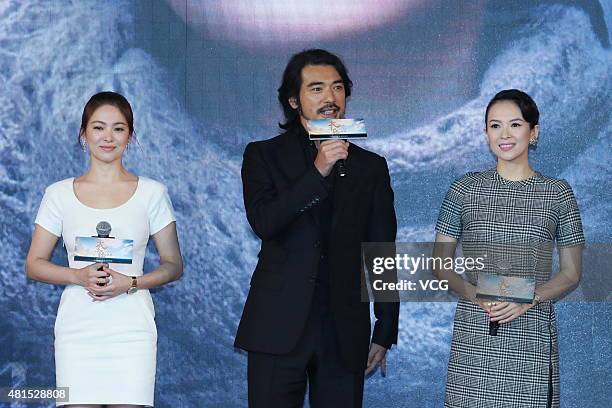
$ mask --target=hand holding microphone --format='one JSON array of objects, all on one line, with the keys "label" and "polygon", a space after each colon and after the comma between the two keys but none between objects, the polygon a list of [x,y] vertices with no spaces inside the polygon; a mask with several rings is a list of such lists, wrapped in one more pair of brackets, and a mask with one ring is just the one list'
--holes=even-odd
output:
[{"label": "hand holding microphone", "polygon": [[367,134],[364,119],[317,119],[308,121],[305,126],[308,132],[310,140],[317,142],[318,153],[315,161],[315,165],[319,172],[325,177],[329,175],[335,165],[339,177],[345,177],[347,173],[344,163],[348,156],[349,142],[346,140],[359,139],[367,139]]},{"label": "hand holding microphone", "polygon": [[132,264],[133,255],[133,240],[127,239],[118,239],[110,236],[112,225],[106,221],[100,221],[96,226],[97,236],[76,236],[75,241],[75,250],[74,261],[95,262],[75,272],[75,283],[85,288],[89,296],[94,300],[105,300],[126,292],[132,281],[131,277],[120,273],[109,268],[109,263]]},{"label": "hand holding microphone", "polygon": [[103,268],[108,265],[104,263],[95,263],[79,269],[74,269],[75,278],[74,283],[87,289],[95,288],[97,286],[105,286],[109,281],[109,274],[104,271]]},{"label": "hand holding microphone", "polygon": [[317,169],[322,176],[326,177],[329,175],[337,161],[346,159],[348,155],[349,142],[342,140],[336,139],[334,140],[328,140],[320,142],[317,147],[318,151],[314,164]]}]

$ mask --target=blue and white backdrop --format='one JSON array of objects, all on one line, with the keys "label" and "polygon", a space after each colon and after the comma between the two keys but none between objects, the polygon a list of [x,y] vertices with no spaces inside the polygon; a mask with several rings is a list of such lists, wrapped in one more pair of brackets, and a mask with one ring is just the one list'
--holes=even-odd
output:
[{"label": "blue and white backdrop", "polygon": [[[134,107],[139,147],[129,152],[125,163],[132,171],[167,183],[175,206],[186,267],[183,280],[154,292],[159,333],[156,405],[160,407],[246,407],[246,357],[231,347],[259,246],[244,217],[239,171],[245,143],[277,135],[281,112],[275,98],[283,68],[291,54],[305,48],[322,47],[342,55],[356,84],[347,116],[367,118],[371,139],[366,146],[387,157],[391,169],[402,242],[431,240],[439,204],[450,182],[465,172],[494,166],[482,135],[484,108],[490,97],[499,90],[515,86],[532,94],[542,111],[540,145],[532,156],[535,167],[544,174],[567,179],[575,189],[589,242],[611,242],[612,60],[610,48],[612,7],[610,0],[551,1],[338,0],[334,1],[124,0],[1,0],[0,5],[0,283],[0,386],[54,385],[53,325],[61,288],[25,280],[24,258],[28,248],[35,214],[46,184],[84,172],[88,162],[76,143],[82,106],[94,92],[113,89],[126,95]],[[411,303],[402,305],[399,346],[390,352],[387,379],[375,376],[366,381],[366,407],[442,407],[454,304]],[[612,309],[609,303],[562,302],[557,305],[560,335],[562,408],[610,407]],[[56,262],[67,262],[60,246],[53,255]],[[156,258],[151,251],[145,267],[151,269]]]}]

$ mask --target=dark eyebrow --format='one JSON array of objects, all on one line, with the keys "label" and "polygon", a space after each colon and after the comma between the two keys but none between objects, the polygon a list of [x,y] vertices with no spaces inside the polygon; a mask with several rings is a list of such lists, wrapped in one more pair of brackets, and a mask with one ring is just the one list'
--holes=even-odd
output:
[{"label": "dark eyebrow", "polygon": [[[307,85],[308,89],[309,88],[316,85],[324,85],[325,83],[321,81],[315,81],[317,82],[312,82],[308,84]],[[333,80],[332,84],[343,83],[343,81],[342,79],[339,79],[334,81]]]},{"label": "dark eyebrow", "polygon": [[[116,125],[123,125],[127,126],[128,125],[124,122],[117,122],[113,124],[113,126]],[[94,121],[91,122],[93,123],[99,123],[101,124],[106,125],[106,123],[102,121],[98,120]]]},{"label": "dark eyebrow", "polygon": [[[525,120],[521,118],[513,118],[515,119],[510,119],[509,122],[518,121],[516,120],[521,121],[523,121],[524,123]],[[489,120],[489,122],[501,122],[501,121],[496,119],[493,119]]]},{"label": "dark eyebrow", "polygon": [[318,81],[320,82],[312,82],[307,85],[307,87],[311,87],[317,85],[322,85],[325,83]]}]

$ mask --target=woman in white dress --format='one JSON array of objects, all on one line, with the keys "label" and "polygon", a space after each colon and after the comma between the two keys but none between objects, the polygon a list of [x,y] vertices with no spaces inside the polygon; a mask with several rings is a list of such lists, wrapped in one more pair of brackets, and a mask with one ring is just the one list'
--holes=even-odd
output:
[{"label": "woman in white dress", "polygon": [[[56,285],[66,285],[62,295],[55,324],[56,386],[69,388],[69,401],[56,403],[73,407],[115,407],[153,406],[156,363],[157,334],[152,300],[148,289],[158,287],[181,277],[183,268],[172,205],[165,186],[159,182],[127,172],[121,159],[133,138],[133,114],[129,102],[122,96],[113,92],[102,92],[93,96],[84,108],[79,136],[80,144],[90,153],[90,167],[83,175],[54,183],[46,189],[35,222],[35,228],[26,261],[26,273],[29,278]],[[96,225],[105,220],[111,227],[110,237],[133,240],[132,264],[112,264],[75,261],[75,238],[97,236]],[[160,266],[143,276],[143,264],[147,243],[151,235],[160,257]],[[68,255],[69,267],[52,264],[49,259],[59,237],[62,237]]]}]

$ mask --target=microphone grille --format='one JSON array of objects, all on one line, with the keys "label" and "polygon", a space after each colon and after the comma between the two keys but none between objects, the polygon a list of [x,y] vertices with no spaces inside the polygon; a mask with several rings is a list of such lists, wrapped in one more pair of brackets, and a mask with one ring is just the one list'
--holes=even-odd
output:
[{"label": "microphone grille", "polygon": [[98,236],[103,237],[107,237],[109,236],[112,229],[110,223],[106,221],[101,221],[97,224],[96,229]]}]

